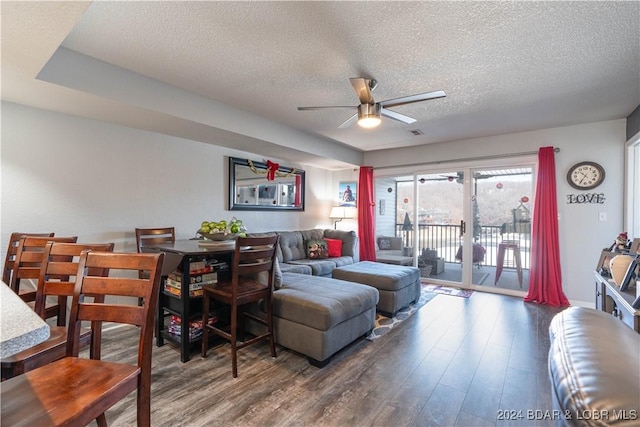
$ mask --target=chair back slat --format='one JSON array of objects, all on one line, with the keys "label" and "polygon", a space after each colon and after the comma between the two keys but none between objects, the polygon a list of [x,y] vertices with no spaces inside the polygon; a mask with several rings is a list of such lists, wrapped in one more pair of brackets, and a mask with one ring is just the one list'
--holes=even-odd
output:
[{"label": "chair back slat", "polygon": [[24,236],[49,237],[53,237],[55,233],[31,233],[13,232],[10,236],[8,244],[7,249],[4,265],[2,280],[5,284],[9,284],[11,280],[11,276],[19,242],[20,238]]},{"label": "chair back slat", "polygon": [[238,269],[238,274],[242,276],[242,275],[253,274],[262,272],[270,270],[272,265],[272,260],[261,260],[251,263],[239,264]]},{"label": "chair back slat", "polygon": [[[124,253],[84,251],[80,257],[69,323],[67,343],[67,355],[77,357],[80,348],[76,345],[82,321],[98,322],[107,321],[115,323],[131,324],[139,326],[138,365],[141,369],[141,378],[148,389],[150,383],[151,353],[155,312],[157,306],[164,253]],[[141,297],[144,302],[142,306],[131,304],[111,303],[109,296],[128,296]],[[97,277],[91,275],[92,269],[108,269],[110,277]],[[148,279],[130,279],[141,270],[148,272]],[[94,295],[94,302],[85,302],[85,295]],[[101,342],[93,343],[99,348]],[[99,358],[101,352],[97,351],[97,358]]]},{"label": "chair back slat", "polygon": [[144,298],[146,294],[145,285],[147,281],[146,279],[142,279],[126,277],[99,277],[87,276],[85,279],[85,292],[88,294],[96,293],[97,294],[104,292],[105,287],[109,289],[109,295],[123,297],[133,297]]},{"label": "chair back slat", "polygon": [[145,322],[143,306],[123,306],[118,308],[118,310],[114,310],[111,306],[107,306],[102,303],[96,303],[84,302],[79,308],[77,319],[83,321],[90,321],[94,322],[98,321],[103,322],[110,322],[128,324],[138,326],[140,326]]}]

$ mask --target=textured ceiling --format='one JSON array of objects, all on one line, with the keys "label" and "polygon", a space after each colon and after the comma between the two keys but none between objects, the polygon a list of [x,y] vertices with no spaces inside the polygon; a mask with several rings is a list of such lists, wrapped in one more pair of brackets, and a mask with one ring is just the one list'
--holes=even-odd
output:
[{"label": "textured ceiling", "polygon": [[[94,2],[71,14],[58,12],[44,24],[53,28],[20,30],[21,38],[5,48],[38,40],[58,25],[67,36],[58,42],[65,48],[231,107],[337,144],[364,151],[432,143],[626,117],[640,102],[640,2],[223,2],[215,2]],[[373,94],[376,101],[443,89],[448,97],[394,108],[418,121],[409,125],[387,119],[375,130],[364,130],[355,125],[346,129],[337,129],[354,111],[343,109],[299,112],[297,106],[358,105],[357,98],[349,82],[350,77],[374,77],[379,83]],[[23,26],[31,13],[16,5],[3,15],[3,40],[7,20],[21,19]],[[124,101],[99,93],[87,84],[80,90],[114,101]],[[10,93],[6,98],[28,104],[23,95]],[[7,66],[3,51],[3,72],[15,59],[14,55]],[[424,135],[414,136],[409,131],[419,129]],[[68,16],[79,17],[71,26]],[[75,78],[62,85],[73,87]],[[196,117],[182,117],[202,124]]]}]

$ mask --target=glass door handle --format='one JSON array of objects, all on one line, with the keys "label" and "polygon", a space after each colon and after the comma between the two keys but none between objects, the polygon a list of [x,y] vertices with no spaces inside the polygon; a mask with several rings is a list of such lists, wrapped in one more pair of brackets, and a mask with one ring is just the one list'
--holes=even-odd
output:
[{"label": "glass door handle", "polygon": [[463,237],[466,231],[466,224],[464,220],[461,220],[460,223],[460,236]]}]

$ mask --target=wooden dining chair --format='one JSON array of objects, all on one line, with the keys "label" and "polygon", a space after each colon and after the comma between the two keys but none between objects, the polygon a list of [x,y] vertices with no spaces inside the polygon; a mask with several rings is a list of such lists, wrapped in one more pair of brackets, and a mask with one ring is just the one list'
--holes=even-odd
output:
[{"label": "wooden dining chair", "polygon": [[144,252],[144,247],[150,245],[165,243],[175,243],[175,231],[174,227],[165,227],[163,228],[136,228],[135,231],[136,236],[137,252],[140,253]]},{"label": "wooden dining chair", "polygon": [[[211,332],[229,341],[231,345],[232,367],[233,378],[237,377],[237,350],[266,339],[270,342],[271,357],[277,357],[273,329],[272,300],[274,281],[274,273],[275,253],[279,238],[279,234],[263,237],[237,237],[232,263],[231,280],[203,287],[203,315],[202,324],[203,330],[201,356],[206,358],[208,347],[208,334]],[[228,328],[218,327],[215,323],[209,326],[209,313],[211,306],[211,301],[217,301],[230,306],[230,324]],[[249,339],[244,339],[244,321],[246,317],[266,326],[266,331],[258,334]],[[241,306],[263,300],[265,305],[266,317],[262,318],[245,310],[240,318],[238,311]],[[238,340],[239,320],[241,328],[241,341]]]},{"label": "wooden dining chair", "polygon": [[[48,242],[45,247],[40,269],[34,309],[40,317],[45,318],[46,299],[51,296],[62,297],[59,302],[61,315],[66,316],[67,299],[73,296],[73,294],[79,259],[82,251],[88,250],[113,252],[114,243],[90,244]],[[67,327],[63,326],[51,326],[49,339],[35,346],[1,360],[2,381],[44,365],[64,357],[66,353]],[[92,334],[97,336],[102,331],[98,328],[94,331],[88,328],[83,328],[80,337],[80,348],[86,347],[91,341]],[[91,274],[106,276],[109,272],[103,268],[91,272]],[[92,348],[91,352],[100,350]]]},{"label": "wooden dining chair", "polygon": [[11,274],[20,238],[27,235],[37,237],[53,237],[55,233],[41,233],[13,232],[10,237],[7,247],[7,251],[5,259],[2,280],[5,284],[9,285],[11,278]]},{"label": "wooden dining chair", "polygon": [[[54,425],[85,426],[96,418],[99,426],[106,426],[105,411],[132,392],[137,390],[137,426],[144,427],[151,426],[150,407],[151,363],[154,316],[159,293],[161,268],[164,254],[145,254],[84,251],[80,258],[71,309],[66,348],[66,357],[3,382],[0,391],[0,402],[3,425]],[[101,360],[99,353],[88,358],[79,356],[79,335],[82,321],[89,322],[108,322],[138,326],[137,365]],[[141,306],[133,304],[110,303],[113,296],[143,298],[145,303]],[[107,268],[110,272],[110,277],[94,276],[90,272]],[[149,279],[138,279],[137,270],[149,271]],[[86,302],[85,295],[102,296],[98,301]]]},{"label": "wooden dining chair", "polygon": [[[161,228],[135,228],[137,252],[141,253],[145,252],[144,247],[146,246],[165,243],[175,243],[175,231],[174,227],[163,227]],[[145,278],[145,271],[139,271],[139,278]],[[142,304],[141,299],[137,303]]]},{"label": "wooden dining chair", "polygon": [[[37,281],[38,280],[45,247],[48,242],[52,241],[56,242],[73,243],[77,242],[77,236],[69,237],[44,237],[22,236],[19,241],[9,284],[10,288],[33,308],[36,296],[36,292],[35,288],[27,288],[23,286],[22,281],[27,280]],[[59,297],[59,301],[55,303],[47,303],[45,310],[45,319],[57,316],[57,326],[64,326],[66,323],[66,313],[62,313],[60,304],[64,298]]]}]

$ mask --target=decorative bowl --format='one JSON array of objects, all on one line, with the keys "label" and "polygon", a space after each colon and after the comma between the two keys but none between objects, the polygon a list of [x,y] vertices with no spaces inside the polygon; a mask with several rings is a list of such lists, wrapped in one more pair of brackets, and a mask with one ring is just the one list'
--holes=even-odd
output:
[{"label": "decorative bowl", "polygon": [[199,232],[197,233],[206,239],[217,241],[232,240],[239,236],[239,233],[227,233],[223,232],[215,233],[205,233]]}]

